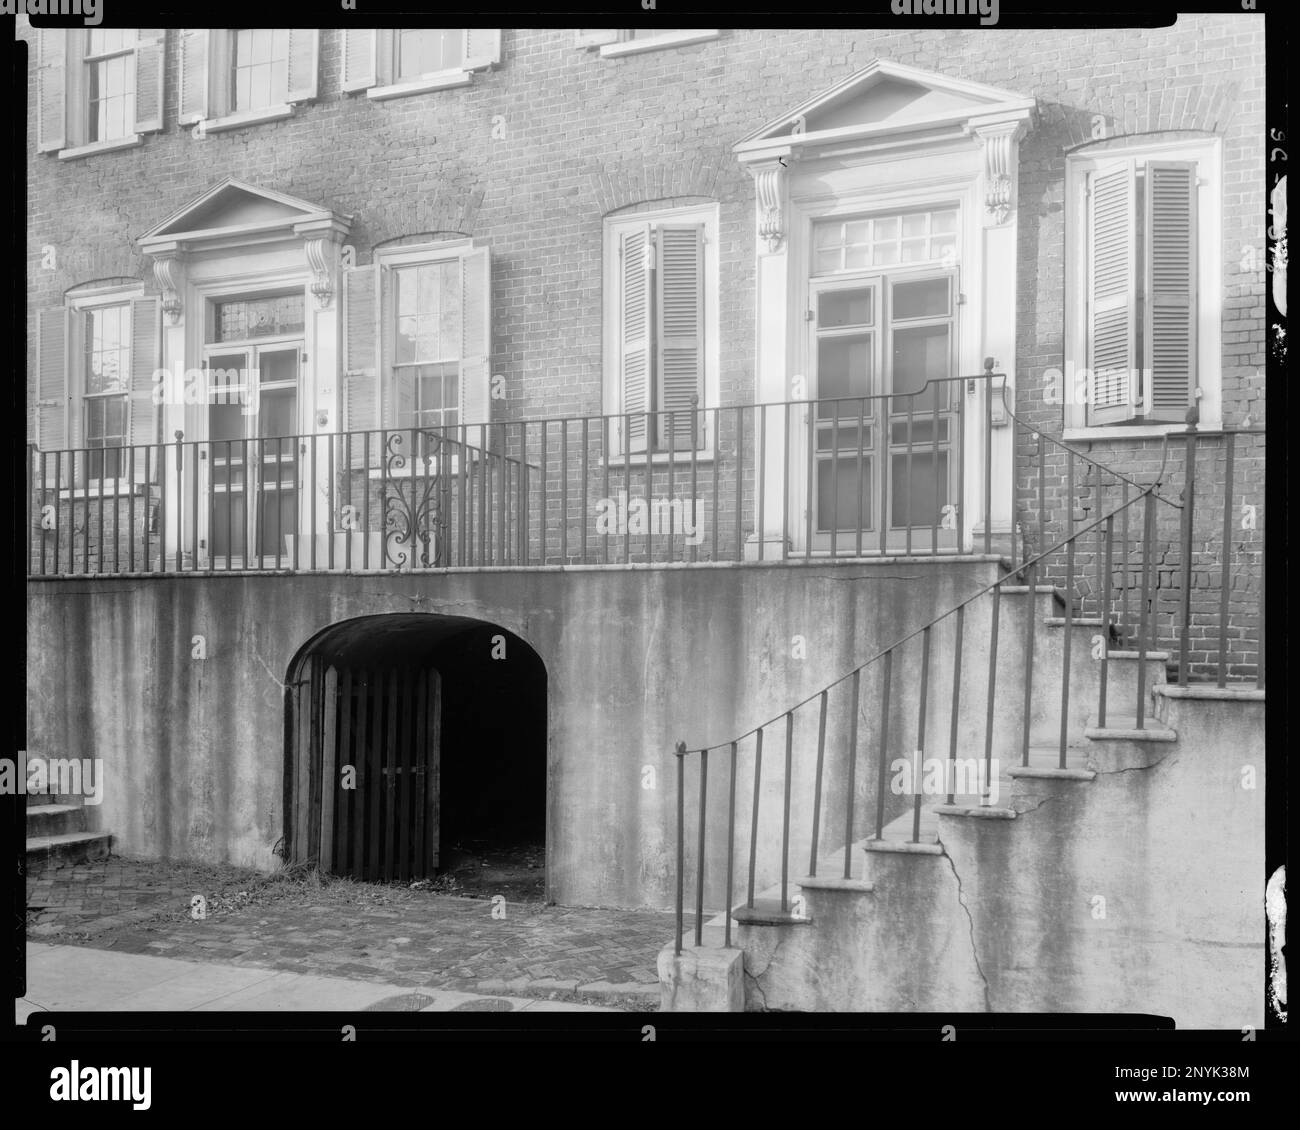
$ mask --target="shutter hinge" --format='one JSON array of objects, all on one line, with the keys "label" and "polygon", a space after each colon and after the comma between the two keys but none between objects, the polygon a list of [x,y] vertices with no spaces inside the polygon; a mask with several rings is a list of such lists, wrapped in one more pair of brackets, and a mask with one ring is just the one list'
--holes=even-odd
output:
[{"label": "shutter hinge", "polygon": [[805,320],[810,322],[815,321],[816,315],[815,310],[810,308],[805,311]]}]

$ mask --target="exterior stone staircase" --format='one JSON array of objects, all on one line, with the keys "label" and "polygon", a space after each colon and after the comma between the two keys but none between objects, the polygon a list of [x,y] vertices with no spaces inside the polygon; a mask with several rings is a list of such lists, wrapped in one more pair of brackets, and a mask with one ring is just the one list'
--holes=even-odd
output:
[{"label": "exterior stone staircase", "polygon": [[109,833],[89,830],[88,813],[81,797],[28,793],[27,797],[25,854],[27,873],[31,875],[50,869],[107,858],[110,853],[112,837]]},{"label": "exterior stone staircase", "polygon": [[[702,943],[716,969],[726,968],[726,954],[742,954],[743,1006],[731,973],[731,998],[689,999],[707,988],[697,976],[677,1000],[669,948],[660,957],[664,1008],[794,1009],[804,1011],[1122,1011],[1173,1014],[1180,1025],[1262,1023],[1262,1005],[1254,1006],[1264,958],[1250,914],[1252,884],[1263,875],[1263,690],[1167,683],[1167,652],[1146,652],[1142,728],[1138,726],[1138,652],[1109,645],[1105,726],[1098,725],[1101,620],[1070,618],[1070,684],[1062,759],[1061,728],[1065,596],[1059,589],[1003,585],[995,729],[996,793],[922,797],[917,836],[913,806],[849,846],[849,870],[843,846],[817,852],[816,874],[799,877],[793,861],[785,905],[777,883],[733,909],[733,950],[723,950],[725,916],[718,913],[704,924]],[[925,756],[947,756],[949,728],[939,709],[929,733],[942,736]],[[974,750],[963,708],[959,756],[983,756],[983,740]],[[1247,764],[1259,772],[1257,792],[1238,789],[1235,775]],[[1206,844],[1198,819],[1216,828],[1216,842]],[[1183,975],[1200,962],[1208,969],[1205,981]],[[896,707],[899,718],[916,709],[914,695]],[[1026,702],[1030,713],[1028,760],[1023,749]],[[1032,668],[1032,692],[1025,696],[1025,664]],[[1217,989],[1189,996],[1208,981]],[[948,686],[941,672],[932,685]]]}]

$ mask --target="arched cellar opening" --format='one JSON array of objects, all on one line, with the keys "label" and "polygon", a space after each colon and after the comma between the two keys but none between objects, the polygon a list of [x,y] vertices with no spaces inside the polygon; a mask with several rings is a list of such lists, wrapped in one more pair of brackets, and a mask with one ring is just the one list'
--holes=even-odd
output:
[{"label": "arched cellar opening", "polygon": [[448,890],[496,889],[513,899],[544,898],[546,811],[546,670],[539,656],[523,639],[499,625],[464,617],[423,614],[387,614],[348,620],[325,630],[304,646],[290,666],[286,688],[285,857],[290,863],[313,865],[328,873],[369,881],[410,881],[443,877]]}]

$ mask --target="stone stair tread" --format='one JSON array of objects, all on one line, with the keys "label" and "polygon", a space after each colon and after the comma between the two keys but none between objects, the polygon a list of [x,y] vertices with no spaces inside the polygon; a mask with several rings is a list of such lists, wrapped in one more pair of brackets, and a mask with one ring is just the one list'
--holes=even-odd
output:
[{"label": "stone stair tread", "polygon": [[1125,725],[1123,719],[1114,719],[1108,716],[1106,726],[1102,728],[1095,725],[1095,719],[1089,719],[1084,731],[1085,737],[1091,740],[1115,740],[1173,742],[1177,740],[1177,732],[1148,717],[1147,724],[1141,729],[1136,728],[1136,719],[1132,719],[1133,725]]},{"label": "stone stair tread", "polygon": [[46,836],[30,837],[26,839],[26,852],[46,850],[50,848],[69,844],[107,842],[111,840],[111,833],[82,831],[70,833],[59,833]]},{"label": "stone stair tread", "polygon": [[60,804],[38,804],[27,806],[26,811],[27,816],[51,816],[81,811],[82,805]]}]

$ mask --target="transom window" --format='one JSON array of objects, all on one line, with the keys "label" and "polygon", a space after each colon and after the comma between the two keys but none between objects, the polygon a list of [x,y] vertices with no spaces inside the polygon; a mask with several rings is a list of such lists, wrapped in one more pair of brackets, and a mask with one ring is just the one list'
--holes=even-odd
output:
[{"label": "transom window", "polygon": [[130,309],[127,303],[87,309],[84,326],[84,392],[86,445],[90,450],[90,478],[95,479],[120,477],[121,467],[121,448],[128,443],[128,399],[130,364]]},{"label": "transom window", "polygon": [[288,95],[288,66],[290,33],[288,29],[239,29],[234,33],[231,55],[231,68],[234,111],[255,110],[286,102]]},{"label": "transom window", "polygon": [[133,131],[135,91],[134,87],[136,34],[135,29],[110,29],[94,28],[87,31],[85,55],[87,106],[88,113],[86,138],[89,143],[124,137]]},{"label": "transom window", "polygon": [[813,237],[814,273],[820,275],[843,271],[861,270],[890,265],[951,260],[956,253],[957,237],[957,210],[950,208],[911,212],[868,218],[856,217],[821,221],[814,226]]},{"label": "transom window", "polygon": [[433,427],[453,427],[459,423],[459,386],[463,336],[460,263],[457,258],[402,267],[394,270],[396,321],[393,376],[397,420],[398,426]]},{"label": "transom window", "polygon": [[304,330],[304,299],[301,293],[287,295],[220,302],[215,305],[213,340],[217,342],[239,341],[262,337],[298,334]]},{"label": "transom window", "polygon": [[402,29],[397,32],[397,48],[396,71],[398,80],[411,79],[426,74],[460,67],[465,59],[466,29]]}]

